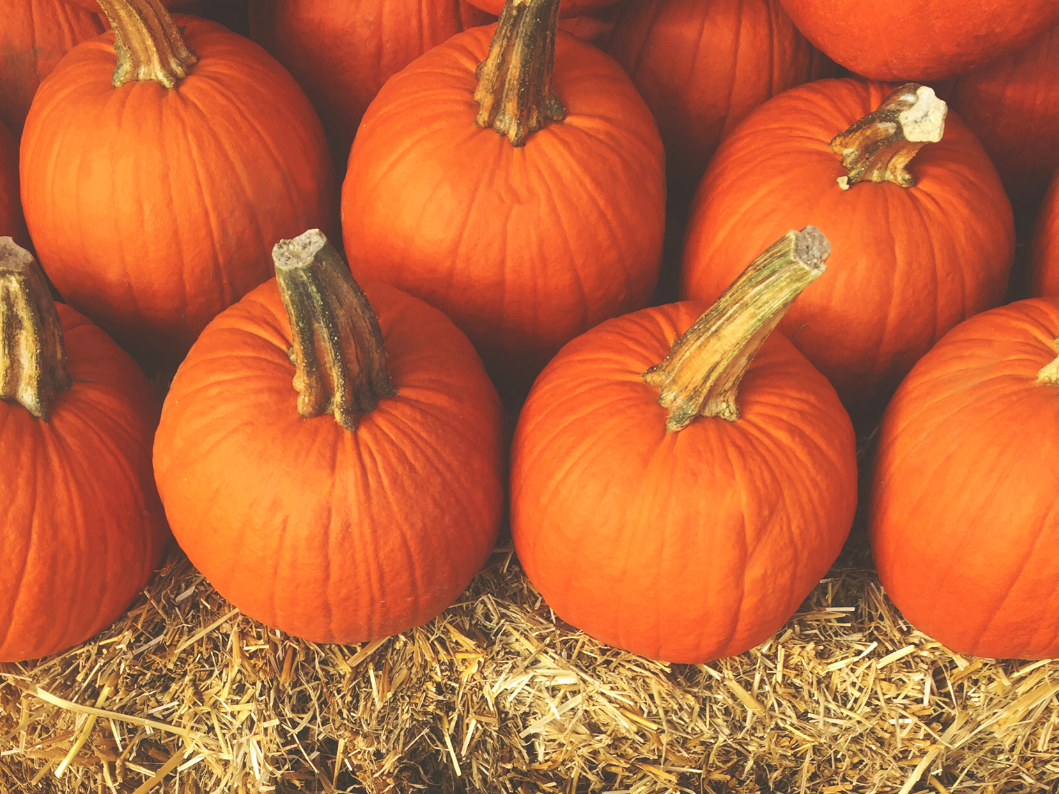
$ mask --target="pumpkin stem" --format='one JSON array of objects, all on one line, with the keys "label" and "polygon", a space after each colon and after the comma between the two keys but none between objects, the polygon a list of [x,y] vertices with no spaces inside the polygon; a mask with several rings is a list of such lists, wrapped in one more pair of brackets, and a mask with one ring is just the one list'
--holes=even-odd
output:
[{"label": "pumpkin stem", "polygon": [[565,107],[551,90],[559,12],[559,0],[507,0],[500,16],[487,58],[479,64],[476,74],[479,81],[474,97],[480,108],[474,123],[482,129],[492,127],[517,147],[523,146],[529,135],[543,128],[549,120],[561,121],[566,117]]},{"label": "pumpkin stem", "polygon": [[167,88],[172,88],[189,73],[190,68],[198,61],[197,56],[185,45],[179,29],[160,0],[96,0],[108,19],[116,35],[115,48],[118,60],[111,83],[116,88],[132,81],[154,80]]},{"label": "pumpkin stem", "polygon": [[291,240],[281,240],[272,250],[279,289],[290,320],[293,346],[289,354],[296,367],[293,385],[299,394],[298,411],[304,419],[331,413],[343,428],[355,430],[361,414],[372,411],[381,399],[395,396],[397,392],[390,378],[381,328],[375,313],[341,257],[321,231],[313,229]]},{"label": "pumpkin stem", "polygon": [[[1037,382],[1055,385],[1059,385],[1059,357],[1058,357],[1039,370],[1036,378]],[[1054,346],[1059,352],[1059,339],[1054,340]]]},{"label": "pumpkin stem", "polygon": [[908,164],[926,143],[940,141],[943,135],[947,106],[930,87],[908,82],[894,91],[872,112],[832,139],[830,143],[831,150],[840,155],[847,174],[838,178],[839,185],[844,190],[863,180],[875,182],[890,181],[906,188],[916,185],[915,177],[907,171]]},{"label": "pumpkin stem", "polygon": [[0,399],[17,402],[33,415],[46,421],[57,394],[71,387],[72,381],[66,363],[61,321],[42,272],[30,253],[16,244],[11,237],[0,237]]},{"label": "pumpkin stem", "polygon": [[659,404],[668,410],[667,431],[680,431],[699,416],[718,417],[731,421],[738,419],[739,413],[736,397],[740,381],[763,342],[780,321],[786,310],[801,291],[824,272],[823,262],[832,251],[828,240],[816,227],[808,226],[799,232],[791,231],[756,258],[717,300],[674,344],[664,360],[646,371],[642,377],[646,383],[659,389]]}]

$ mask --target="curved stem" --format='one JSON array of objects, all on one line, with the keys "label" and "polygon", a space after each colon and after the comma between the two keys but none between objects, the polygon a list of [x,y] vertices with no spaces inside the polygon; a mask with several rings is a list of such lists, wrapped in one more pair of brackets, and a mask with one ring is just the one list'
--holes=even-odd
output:
[{"label": "curved stem", "polygon": [[914,186],[917,180],[907,170],[908,164],[926,143],[941,141],[948,106],[929,87],[909,82],[893,91],[878,108],[832,139],[830,143],[831,150],[840,155],[847,174],[837,180],[844,190],[863,180],[876,182],[889,181],[906,188]]},{"label": "curved stem", "polygon": [[759,256],[718,299],[674,344],[666,358],[643,374],[646,383],[659,389],[659,404],[668,410],[667,431],[680,431],[699,416],[737,420],[739,413],[736,398],[740,382],[761,345],[779,322],[786,310],[801,291],[824,272],[823,262],[831,252],[830,242],[817,228],[808,226],[800,232],[791,231]]},{"label": "curved stem", "polygon": [[116,35],[115,50],[119,60],[111,81],[116,88],[132,81],[153,80],[171,89],[189,73],[190,68],[198,61],[197,57],[185,44],[179,30],[160,0],[96,0],[108,19]]},{"label": "curved stem", "polygon": [[298,410],[303,419],[331,413],[342,427],[351,430],[356,428],[360,415],[374,409],[380,400],[398,394],[389,375],[382,333],[376,315],[339,254],[319,230],[311,230],[291,240],[283,240],[274,247],[273,256],[279,288],[290,320],[293,345],[290,355],[296,367],[294,386],[299,395]]},{"label": "curved stem", "polygon": [[488,55],[477,69],[478,84],[474,97],[480,108],[474,123],[481,128],[492,127],[517,147],[523,146],[529,135],[543,128],[549,120],[562,121],[566,116],[564,106],[551,90],[559,12],[559,0],[507,0],[501,13]]},{"label": "curved stem", "polygon": [[[1036,379],[1039,382],[1054,385],[1059,385],[1059,357],[1057,357],[1039,370]],[[1059,351],[1059,339],[1054,340],[1054,347]]]},{"label": "curved stem", "polygon": [[66,363],[61,321],[41,270],[30,253],[20,247],[9,237],[0,237],[0,399],[16,402],[46,422],[57,394],[71,387],[72,381]]}]

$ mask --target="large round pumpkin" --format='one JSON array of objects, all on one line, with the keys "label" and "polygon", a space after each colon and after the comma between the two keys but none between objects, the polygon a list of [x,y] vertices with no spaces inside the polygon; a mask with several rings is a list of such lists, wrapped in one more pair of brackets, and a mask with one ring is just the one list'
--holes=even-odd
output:
[{"label": "large round pumpkin", "polygon": [[753,109],[772,96],[809,80],[833,75],[835,67],[798,32],[778,0],[642,0],[624,5],[606,48],[628,72],[656,118],[666,150],[669,183],[690,195],[723,137]]},{"label": "large round pumpkin", "polygon": [[932,80],[959,74],[1025,47],[1036,37],[1059,23],[1059,4],[1052,0],[892,0],[882,3],[867,3],[862,0],[781,0],[796,25],[817,47],[837,62],[862,76],[878,80]]},{"label": "large round pumpkin", "polygon": [[56,0],[0,0],[0,122],[16,135],[20,134],[32,101],[40,83],[51,72],[66,53],[78,43],[99,35],[105,29],[100,16]]},{"label": "large round pumpkin", "polygon": [[160,408],[152,388],[134,362],[98,328],[67,306],[53,303],[44,279],[30,255],[7,238],[0,238],[0,333],[6,342],[0,353],[0,370],[6,374],[0,389],[0,496],[3,506],[3,543],[0,555],[0,661],[22,661],[56,653],[86,640],[117,619],[147,582],[160,559],[169,536],[152,476],[151,447]]},{"label": "large round pumpkin", "polygon": [[1056,364],[1059,300],[1033,299],[998,308],[970,319],[948,333],[911,371],[888,406],[880,431],[872,481],[869,527],[874,559],[885,591],[913,626],[959,653],[1008,658],[1051,658],[1059,655],[1059,521],[1055,508],[1059,484],[1059,368]]},{"label": "large round pumpkin", "polygon": [[423,623],[452,603],[487,559],[497,536],[503,506],[501,438],[502,416],[497,395],[469,341],[441,312],[387,285],[367,285],[365,299],[350,279],[348,269],[318,232],[277,245],[277,279],[265,283],[216,318],[201,335],[178,370],[167,397],[155,443],[154,462],[158,486],[173,533],[191,561],[223,595],[245,613],[269,625],[311,641],[353,643],[390,635]]},{"label": "large round pumpkin", "polygon": [[28,246],[29,242],[22,213],[19,188],[18,143],[2,123],[0,125],[0,237],[11,236],[20,246]]},{"label": "large round pumpkin", "polygon": [[250,3],[250,21],[254,38],[265,46],[291,73],[310,97],[325,126],[335,159],[343,166],[364,111],[386,80],[424,52],[463,30],[490,21],[487,14],[463,2],[438,2],[434,0],[268,0]]},{"label": "large round pumpkin", "polygon": [[[995,170],[973,134],[951,114],[940,124],[944,107],[928,88],[911,86],[892,93],[891,86],[847,79],[812,82],[778,95],[753,112],[726,139],[703,176],[689,217],[682,276],[684,297],[712,301],[741,270],[747,260],[784,230],[814,223],[832,240],[829,278],[802,297],[785,316],[780,328],[830,380],[856,419],[876,417],[904,374],[945,332],[965,318],[1002,302],[1015,250],[1012,211]],[[908,135],[943,135],[938,142],[909,143],[901,131],[901,113],[910,113]]]},{"label": "large round pumpkin", "polygon": [[959,77],[948,97],[951,106],[978,137],[997,169],[1016,211],[1016,216],[1031,222],[1051,178],[1059,167],[1059,25],[1026,48]]},{"label": "large round pumpkin", "polygon": [[854,429],[833,388],[786,339],[777,334],[761,342],[779,317],[769,317],[819,274],[825,249],[810,247],[796,260],[791,249],[806,231],[782,239],[704,316],[705,304],[688,302],[649,308],[603,323],[566,345],[538,377],[519,417],[512,448],[511,521],[516,551],[528,577],[559,617],[603,641],[641,655],[690,664],[740,653],[767,639],[790,617],[837,556],[852,524],[857,495]]},{"label": "large round pumpkin", "polygon": [[[351,270],[358,279],[387,281],[445,311],[473,341],[497,381],[529,385],[533,377],[566,341],[605,319],[648,304],[657,279],[663,237],[665,190],[662,146],[651,114],[622,68],[599,50],[560,30],[556,37],[554,16],[548,29],[518,28],[520,22],[543,18],[528,14],[508,17],[494,40],[495,26],[472,29],[431,50],[392,78],[369,107],[352,148],[342,194],[342,225]],[[519,36],[524,53],[505,60],[507,34]],[[524,121],[531,117],[541,122],[548,113],[561,117],[530,133]],[[508,112],[507,97],[526,101],[524,118]],[[534,68],[518,72],[522,57],[528,57]],[[489,58],[480,86],[475,72]],[[554,45],[554,74],[545,56]]]},{"label": "large round pumpkin", "polygon": [[[76,48],[41,87],[28,118],[21,149],[22,197],[26,220],[43,267],[67,302],[91,317],[124,346],[152,357],[178,361],[212,316],[270,277],[269,250],[279,238],[334,223],[334,175],[322,127],[307,99],[288,73],[258,46],[216,24],[188,16],[172,21],[156,0],[107,0],[126,39],[135,46],[120,66],[129,73],[142,66],[155,77],[113,84],[117,60],[112,32]],[[154,55],[152,36],[162,51]],[[148,22],[135,21],[132,9]]]}]

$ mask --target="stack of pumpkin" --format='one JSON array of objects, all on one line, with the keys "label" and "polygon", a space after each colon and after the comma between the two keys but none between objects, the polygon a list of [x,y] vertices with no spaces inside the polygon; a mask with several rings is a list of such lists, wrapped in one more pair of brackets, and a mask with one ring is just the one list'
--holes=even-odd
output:
[{"label": "stack of pumpkin", "polygon": [[[603,641],[653,658],[692,663],[744,652],[777,631],[831,565],[850,531],[858,498],[854,427],[880,426],[869,497],[869,529],[881,582],[911,623],[962,653],[1037,659],[1059,655],[1059,520],[1054,515],[1059,445],[1053,445],[1058,389],[1059,249],[1059,180],[1044,199],[1045,176],[1059,167],[1059,5],[1032,0],[998,20],[992,3],[945,0],[862,9],[847,0],[626,0],[622,3],[520,0],[471,6],[411,2],[396,22],[368,3],[280,0],[253,6],[249,25],[290,70],[247,39],[195,16],[169,16],[161,0],[98,0],[111,30],[79,0],[0,0],[32,17],[46,1],[58,20],[53,47],[18,45],[20,16],[3,23],[22,57],[0,76],[0,117],[21,133],[20,151],[0,128],[0,305],[3,418],[5,540],[0,579],[0,660],[34,659],[84,641],[121,614],[158,564],[170,530],[191,561],[243,613],[309,641],[355,643],[387,636],[431,620],[459,596],[493,549],[505,509],[504,405],[519,413],[510,452],[510,531],[526,574],[559,616]],[[666,231],[667,182],[671,223],[686,226],[679,279],[682,302],[654,305]],[[1033,298],[1004,306],[1017,242],[1040,204],[1030,263]],[[154,373],[177,371],[161,408],[136,361]],[[53,303],[29,246],[66,304]],[[820,79],[838,71],[813,45],[854,76]],[[609,55],[559,27],[596,38]]]}]

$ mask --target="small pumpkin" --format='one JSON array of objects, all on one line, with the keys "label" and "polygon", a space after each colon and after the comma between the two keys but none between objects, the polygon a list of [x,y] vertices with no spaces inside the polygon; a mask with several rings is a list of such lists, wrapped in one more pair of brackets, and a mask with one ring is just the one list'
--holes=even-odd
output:
[{"label": "small pumpkin", "polygon": [[16,136],[20,135],[33,98],[42,80],[49,75],[65,54],[77,44],[99,35],[105,27],[97,14],[68,5],[60,0],[3,0],[0,6],[0,122]]},{"label": "small pumpkin", "polygon": [[64,298],[137,354],[168,363],[177,362],[212,316],[270,277],[269,250],[275,240],[314,226],[334,223],[334,176],[325,136],[311,105],[290,75],[258,46],[215,23],[189,17],[171,18],[157,0],[101,0],[124,45],[118,58],[113,31],[75,49],[41,86],[28,118],[21,149],[22,197],[26,220],[43,267]]},{"label": "small pumpkin", "polygon": [[342,226],[351,269],[359,281],[384,280],[440,308],[471,338],[502,391],[523,394],[535,375],[565,342],[602,320],[648,304],[658,276],[664,225],[665,184],[662,146],[651,114],[624,71],[601,51],[557,29],[557,0],[532,0],[527,4],[511,2],[497,26],[470,29],[433,49],[389,80],[366,112],[352,149],[342,192]]},{"label": "small pumpkin", "polygon": [[670,192],[675,188],[690,196],[723,137],[753,109],[775,94],[810,80],[833,75],[836,68],[798,32],[778,0],[715,0],[706,4],[697,0],[642,0],[624,5],[606,49],[627,70],[654,115],[665,145]]},{"label": "small pumpkin", "polygon": [[19,190],[18,143],[4,126],[0,123],[0,237],[11,236],[20,246],[28,246],[29,242],[21,207]]},{"label": "small pumpkin", "polygon": [[1041,206],[1030,245],[1031,290],[1034,297],[1046,296],[1059,297],[1059,171],[1053,178]]},{"label": "small pumpkin", "polygon": [[965,318],[1002,302],[1014,256],[1015,233],[1011,208],[995,169],[975,137],[927,87],[910,84],[899,87],[845,78],[808,83],[778,95],[751,113],[722,144],[698,188],[690,214],[683,261],[682,293],[685,298],[709,301],[721,293],[755,251],[786,229],[816,222],[833,244],[829,279],[796,302],[779,327],[829,379],[857,421],[875,421],[904,374],[945,332]]},{"label": "small pumpkin", "polygon": [[696,301],[653,307],[607,321],[567,344],[536,380],[519,417],[512,446],[511,522],[516,551],[526,574],[558,616],[596,638],[634,653],[673,662],[699,663],[745,651],[771,636],[792,614],[836,558],[852,524],[858,491],[853,425],[827,380],[781,335],[768,336],[791,301],[822,273],[829,244],[817,229],[789,233],[757,259],[711,309]]},{"label": "small pumpkin", "polygon": [[908,374],[886,411],[879,432],[870,496],[869,529],[873,555],[884,590],[912,625],[958,653],[989,657],[1031,659],[1059,657],[1059,520],[1054,509],[1059,485],[1059,390],[1059,299],[1022,300],[972,317],[949,332]]},{"label": "small pumpkin", "polygon": [[173,533],[189,558],[226,599],[257,620],[310,641],[352,643],[384,637],[427,622],[456,599],[489,556],[497,536],[502,510],[501,410],[498,396],[469,341],[441,312],[388,285],[367,285],[363,294],[326,238],[315,230],[275,246],[276,278],[265,283],[220,315],[204,331],[177,372],[165,402],[153,453],[157,483]]},{"label": "small pumpkin", "polygon": [[838,63],[861,76],[877,80],[900,81],[927,81],[960,74],[1024,48],[1035,38],[1059,23],[1059,4],[1052,0],[1019,0],[1015,3],[995,0],[891,0],[885,3],[866,3],[861,0],[781,0],[795,24],[819,49]]},{"label": "small pumpkin", "polygon": [[100,330],[68,306],[54,303],[36,261],[9,237],[0,237],[0,364],[0,498],[4,507],[3,546],[0,555],[0,661],[26,661],[59,652],[86,640],[116,620],[145,585],[160,560],[169,536],[152,476],[151,447],[160,408],[152,388],[134,362]]},{"label": "small pumpkin", "polygon": [[305,90],[322,119],[336,161],[344,166],[355,134],[365,110],[386,80],[420,55],[464,29],[489,22],[490,16],[462,1],[440,3],[433,0],[259,0],[249,5],[252,36],[286,67]]},{"label": "small pumpkin", "polygon": [[1052,176],[1059,167],[1059,25],[1024,49],[965,74],[956,79],[948,98],[950,105],[977,136],[996,167],[1015,208],[1017,221],[1020,216],[1031,222]]}]

